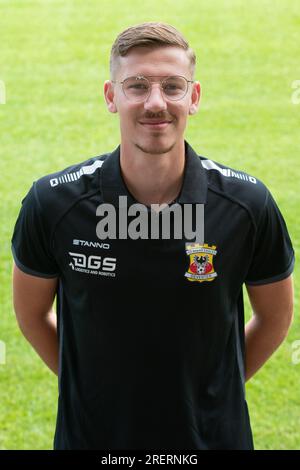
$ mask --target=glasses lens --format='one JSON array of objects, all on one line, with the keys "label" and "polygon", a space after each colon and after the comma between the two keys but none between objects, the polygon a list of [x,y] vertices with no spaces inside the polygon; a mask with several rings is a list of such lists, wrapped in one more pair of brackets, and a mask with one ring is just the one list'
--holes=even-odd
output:
[{"label": "glasses lens", "polygon": [[163,91],[166,97],[171,100],[178,100],[184,97],[187,91],[188,83],[183,77],[175,76],[174,77],[170,77],[163,82]]},{"label": "glasses lens", "polygon": [[123,89],[125,94],[128,99],[136,101],[143,100],[148,95],[149,89],[149,83],[147,79],[143,77],[137,77],[130,77],[126,79],[125,80],[123,84]]}]

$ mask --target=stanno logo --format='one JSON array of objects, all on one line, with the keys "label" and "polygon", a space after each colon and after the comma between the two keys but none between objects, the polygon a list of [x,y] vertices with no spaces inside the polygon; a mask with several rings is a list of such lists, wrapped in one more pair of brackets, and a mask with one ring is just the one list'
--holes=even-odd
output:
[{"label": "stanno logo", "polygon": [[85,254],[79,253],[69,252],[71,259],[69,265],[72,270],[80,272],[87,274],[97,275],[111,277],[115,277],[116,263],[116,258],[107,257],[103,257],[94,255],[86,256]]},{"label": "stanno logo", "polygon": [[86,247],[97,248],[106,249],[110,249],[110,244],[108,243],[104,243],[89,241],[83,240],[73,239],[73,245]]}]

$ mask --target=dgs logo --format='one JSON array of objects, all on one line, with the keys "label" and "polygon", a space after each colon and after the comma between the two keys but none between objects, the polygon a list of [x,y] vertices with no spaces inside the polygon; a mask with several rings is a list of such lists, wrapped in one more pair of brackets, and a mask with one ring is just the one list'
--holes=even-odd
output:
[{"label": "dgs logo", "polygon": [[72,258],[74,263],[69,263],[75,267],[88,269],[97,270],[101,269],[104,271],[113,272],[116,268],[116,258],[107,257],[103,258],[100,256],[93,255],[87,256],[83,254],[79,253],[69,252],[69,254]]}]

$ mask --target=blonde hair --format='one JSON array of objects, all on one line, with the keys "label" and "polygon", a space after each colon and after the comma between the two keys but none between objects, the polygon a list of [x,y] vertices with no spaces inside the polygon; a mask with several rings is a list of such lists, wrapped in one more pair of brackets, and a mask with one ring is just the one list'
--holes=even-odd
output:
[{"label": "blonde hair", "polygon": [[111,78],[115,77],[116,63],[119,57],[123,57],[127,55],[132,48],[139,47],[156,48],[169,46],[178,47],[185,50],[190,61],[192,76],[194,76],[196,61],[196,57],[194,51],[190,48],[188,43],[181,33],[174,27],[168,24],[157,22],[148,22],[129,27],[118,35],[112,47],[110,57],[110,70]]}]

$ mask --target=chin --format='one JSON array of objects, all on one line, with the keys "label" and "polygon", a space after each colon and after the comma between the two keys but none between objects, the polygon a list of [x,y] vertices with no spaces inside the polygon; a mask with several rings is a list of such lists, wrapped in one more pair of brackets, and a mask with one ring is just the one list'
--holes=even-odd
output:
[{"label": "chin", "polygon": [[153,142],[149,143],[145,142],[136,142],[135,145],[138,149],[147,154],[153,154],[151,155],[160,154],[164,154],[169,152],[173,149],[176,144],[175,140],[174,142],[164,142],[166,143],[160,142]]}]

